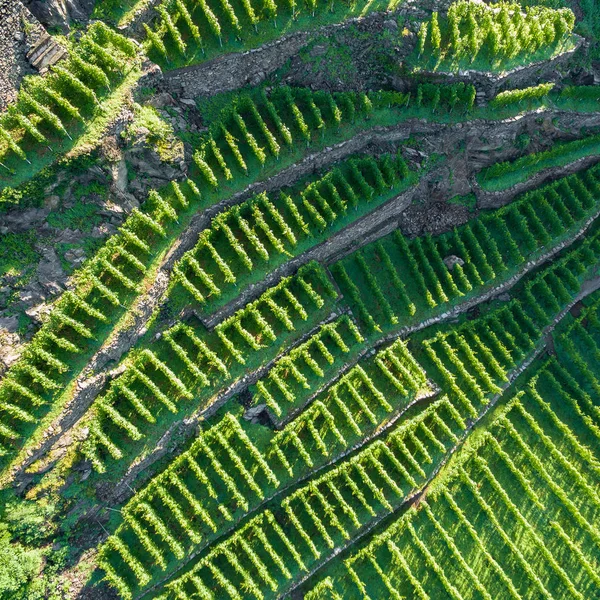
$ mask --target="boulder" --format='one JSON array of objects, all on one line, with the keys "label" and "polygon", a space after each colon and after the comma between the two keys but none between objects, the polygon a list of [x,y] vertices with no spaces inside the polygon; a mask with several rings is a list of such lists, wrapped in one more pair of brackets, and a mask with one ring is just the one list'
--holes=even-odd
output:
[{"label": "boulder", "polygon": [[266,410],[266,404],[260,404],[253,407],[248,408],[244,413],[244,419],[253,423],[259,423],[261,414]]},{"label": "boulder", "polygon": [[452,271],[457,264],[462,267],[464,264],[464,260],[461,258],[455,255],[449,255],[443,259],[443,261],[447,268],[451,271]]},{"label": "boulder", "polygon": [[9,333],[14,333],[18,330],[19,320],[17,316],[10,316],[8,317],[0,318],[0,330],[3,330]]},{"label": "boulder", "polygon": [[40,22],[47,27],[58,27],[65,31],[69,29],[72,22],[86,23],[94,9],[95,0],[25,0],[24,3]]}]

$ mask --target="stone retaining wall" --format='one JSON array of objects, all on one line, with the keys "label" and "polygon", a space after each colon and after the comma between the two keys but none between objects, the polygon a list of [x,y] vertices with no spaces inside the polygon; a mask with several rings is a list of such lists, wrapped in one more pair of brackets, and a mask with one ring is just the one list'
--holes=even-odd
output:
[{"label": "stone retaining wall", "polygon": [[45,30],[30,12],[19,0],[0,0],[0,110],[4,110],[8,104],[16,98],[20,83],[23,77],[28,74],[36,73],[27,60],[26,55],[31,45],[35,45],[40,37],[46,34]]}]

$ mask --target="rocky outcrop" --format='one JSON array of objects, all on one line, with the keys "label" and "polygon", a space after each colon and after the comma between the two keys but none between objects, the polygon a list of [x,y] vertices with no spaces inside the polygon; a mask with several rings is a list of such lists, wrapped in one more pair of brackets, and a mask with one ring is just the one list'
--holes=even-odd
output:
[{"label": "rocky outcrop", "polygon": [[72,22],[86,23],[89,18],[95,5],[95,0],[25,0],[25,3],[31,11],[41,23],[48,27],[58,27],[64,30],[68,30]]},{"label": "rocky outcrop", "polygon": [[171,88],[179,91],[187,97],[206,96],[237,89],[246,85],[257,85],[266,79],[267,75],[275,71],[307,44],[310,38],[310,34],[306,32],[298,32],[282,38],[260,48],[237,54],[230,54],[213,59],[199,65],[171,71],[165,74],[165,80]]}]

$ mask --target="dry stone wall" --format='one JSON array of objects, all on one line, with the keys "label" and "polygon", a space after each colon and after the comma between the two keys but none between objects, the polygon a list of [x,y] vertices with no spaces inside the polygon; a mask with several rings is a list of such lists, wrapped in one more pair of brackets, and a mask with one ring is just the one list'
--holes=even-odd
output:
[{"label": "dry stone wall", "polygon": [[43,35],[47,35],[44,29],[37,20],[19,0],[0,0],[0,110],[4,109],[9,103],[15,99],[21,80],[25,75],[38,72],[30,64],[27,58],[27,54],[31,47],[36,45]]}]

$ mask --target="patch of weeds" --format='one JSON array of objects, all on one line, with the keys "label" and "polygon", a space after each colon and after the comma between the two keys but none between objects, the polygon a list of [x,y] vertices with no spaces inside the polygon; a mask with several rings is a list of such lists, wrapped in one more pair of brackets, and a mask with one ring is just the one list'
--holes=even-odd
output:
[{"label": "patch of weeds", "polygon": [[32,208],[42,206],[46,194],[46,189],[60,179],[65,187],[73,177],[86,171],[97,161],[96,153],[87,153],[74,158],[65,158],[50,166],[45,167],[29,180],[15,187],[7,186],[0,190],[0,213],[16,208]]},{"label": "patch of weeds", "polygon": [[[351,82],[356,72],[350,51],[347,45],[339,44],[331,44],[326,37],[320,36],[308,47],[300,53],[300,58],[312,74],[323,73],[328,79],[337,80],[347,84]],[[326,50],[323,52],[319,51],[321,46],[325,46]]]},{"label": "patch of weeds", "polygon": [[203,135],[199,132],[195,131],[182,130],[176,134],[179,139],[183,142],[188,144],[191,148],[195,148],[200,147],[203,139]]},{"label": "patch of weeds", "polygon": [[94,181],[86,185],[80,185],[76,187],[73,192],[74,196],[77,200],[81,200],[85,196],[95,195],[102,199],[106,198],[108,189],[106,185],[96,181]]},{"label": "patch of weeds", "polygon": [[170,123],[163,119],[157,109],[148,105],[135,104],[134,109],[134,120],[122,134],[125,139],[129,141],[133,140],[140,131],[144,130],[148,131],[147,137],[147,141],[149,145],[155,148],[159,156],[162,161],[168,162],[180,155],[179,142],[175,136],[173,128]]},{"label": "patch of weeds", "polygon": [[13,599],[32,598],[24,591],[35,582],[43,561],[43,551],[35,549],[29,549],[18,543],[11,543],[12,537],[5,523],[0,523],[0,563],[3,567],[0,571],[0,597]]},{"label": "patch of weeds", "polygon": [[210,97],[204,97],[196,99],[196,104],[204,123],[208,124],[219,119],[221,110],[226,107],[238,97],[248,91],[248,88],[243,88],[239,90],[218,93]]},{"label": "patch of weeds", "polygon": [[431,172],[446,161],[447,157],[443,154],[437,153],[433,153],[428,156],[423,166],[424,172]]},{"label": "patch of weeds", "polygon": [[7,503],[3,520],[6,522],[11,532],[22,542],[28,544],[42,541],[50,536],[56,529],[56,524],[52,522],[52,517],[55,513],[55,505],[44,500],[44,501],[33,502],[17,499]]},{"label": "patch of weeds", "polygon": [[68,251],[79,247],[78,244],[68,243],[60,243],[56,245],[55,249],[60,261],[62,269],[68,274],[71,274],[74,269],[70,262],[66,258],[66,254]]},{"label": "patch of weeds", "polygon": [[32,318],[25,313],[21,311],[18,315],[18,321],[17,332],[20,336],[24,336],[27,332],[32,321]]},{"label": "patch of weeds", "polygon": [[449,203],[454,204],[465,206],[469,209],[469,212],[474,212],[476,208],[477,202],[476,196],[472,193],[464,195],[457,195],[453,197],[448,200]]},{"label": "patch of weeds", "polygon": [[15,207],[28,208],[38,207],[42,205],[44,198],[44,190],[52,178],[50,169],[46,168],[41,171],[37,177],[18,186],[14,187],[7,186],[0,191],[0,213],[4,212]]},{"label": "patch of weeds", "polygon": [[137,179],[137,173],[131,162],[126,160],[127,174],[127,181],[130,183],[136,179]]},{"label": "patch of weeds", "polygon": [[52,227],[60,229],[68,229],[79,230],[89,232],[97,225],[102,222],[102,217],[96,213],[98,206],[94,203],[83,202],[79,199],[72,207],[63,209],[50,213],[47,219],[48,224]]},{"label": "patch of weeds", "polygon": [[40,255],[34,247],[36,236],[34,231],[28,231],[23,233],[11,233],[0,235],[0,277],[6,276],[10,276],[14,278],[24,279],[33,272],[33,266],[39,261]]},{"label": "patch of weeds", "polygon": [[155,95],[157,91],[155,87],[141,86],[135,92],[136,100],[141,103],[147,102]]},{"label": "patch of weeds", "polygon": [[102,238],[87,237],[77,243],[63,243],[57,244],[55,248],[60,260],[62,268],[67,274],[71,274],[75,269],[80,267],[81,263],[77,265],[73,266],[71,262],[66,257],[66,253],[72,250],[79,249],[83,249],[85,260],[94,254],[102,245],[104,241]]},{"label": "patch of weeds", "polygon": [[515,147],[521,151],[523,151],[527,149],[531,142],[531,137],[527,134],[523,133],[518,136],[517,137],[515,141]]}]

